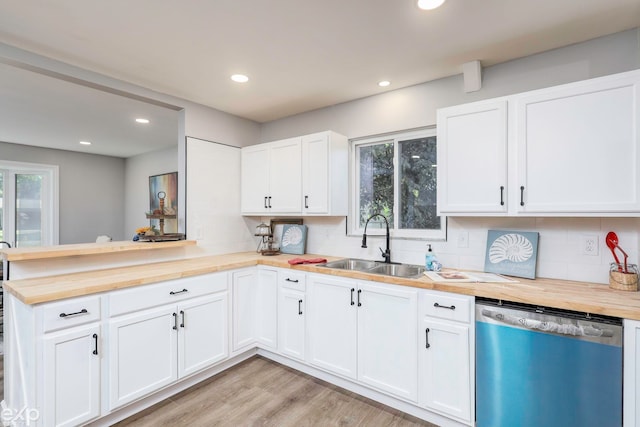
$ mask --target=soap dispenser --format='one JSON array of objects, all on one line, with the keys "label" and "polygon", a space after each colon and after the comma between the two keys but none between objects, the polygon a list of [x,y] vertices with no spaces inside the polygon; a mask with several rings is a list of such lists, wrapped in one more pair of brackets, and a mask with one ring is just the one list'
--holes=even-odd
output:
[{"label": "soap dispenser", "polygon": [[425,256],[425,267],[427,271],[440,271],[441,267],[441,265],[438,261],[434,251],[432,249],[431,244],[428,244],[428,248],[427,252]]}]

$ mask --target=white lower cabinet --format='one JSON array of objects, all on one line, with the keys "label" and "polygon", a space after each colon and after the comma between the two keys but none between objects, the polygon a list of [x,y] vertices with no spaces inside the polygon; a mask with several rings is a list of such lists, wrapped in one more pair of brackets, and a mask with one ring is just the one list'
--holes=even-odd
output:
[{"label": "white lower cabinet", "polygon": [[332,278],[327,276],[314,275],[308,280],[309,344],[309,362],[337,374],[350,378],[402,398],[413,401],[417,401],[417,310],[418,290],[377,283]]},{"label": "white lower cabinet", "polygon": [[44,364],[44,377],[42,383],[44,387],[43,405],[41,417],[44,425],[67,426],[74,426],[82,424],[95,418],[100,414],[100,392],[101,384],[100,365],[102,348],[100,344],[102,337],[100,325],[95,323],[89,325],[54,333],[46,334],[44,340],[43,358]]},{"label": "white lower cabinet", "polygon": [[307,277],[308,285],[307,293],[308,297],[308,361],[312,364],[329,371],[348,378],[355,379],[357,375],[357,316],[356,295],[357,285],[355,281],[346,279],[339,279],[329,276],[311,275]]},{"label": "white lower cabinet", "polygon": [[305,275],[300,273],[285,271],[279,271],[278,276],[278,350],[280,354],[296,359],[305,361],[305,337],[306,315]]},{"label": "white lower cabinet", "polygon": [[278,274],[276,270],[262,267],[258,267],[257,277],[259,281],[254,286],[253,290],[256,295],[256,304],[255,308],[256,316],[256,340],[262,347],[276,350],[278,334],[277,328],[278,287]]},{"label": "white lower cabinet", "polygon": [[623,409],[623,426],[636,426],[640,424],[640,321],[637,321],[625,319],[623,325],[624,336],[623,357]]},{"label": "white lower cabinet", "polygon": [[175,381],[177,377],[177,311],[175,306],[163,306],[120,318],[110,321],[109,330],[110,347],[109,358],[110,386],[110,409],[114,409],[152,392]]},{"label": "white lower cabinet", "polygon": [[233,352],[242,351],[253,347],[257,344],[266,348],[277,348],[277,270],[259,267],[239,270],[232,273],[233,304]]},{"label": "white lower cabinet", "polygon": [[257,286],[257,272],[254,268],[232,272],[233,329],[232,333],[233,351],[238,351],[251,346],[255,345],[256,335],[256,326],[257,318],[256,314],[257,296],[255,291]]},{"label": "white lower cabinet", "polygon": [[184,303],[178,307],[179,313],[178,354],[178,378],[192,374],[227,358],[228,354],[228,298],[227,293],[223,292]]},{"label": "white lower cabinet", "polygon": [[[108,332],[109,346],[109,408],[113,410],[227,358],[228,354],[228,298],[226,273],[199,276],[195,279],[182,279],[167,283],[172,286],[154,288],[154,285],[113,294],[111,298],[112,316],[124,310],[127,314],[116,315],[109,320]],[[144,309],[144,301],[163,300],[159,293],[180,302]],[[143,308],[130,311],[131,299],[135,300]]]},{"label": "white lower cabinet", "polygon": [[475,389],[473,351],[475,345],[473,323],[474,298],[433,291],[421,291],[420,311],[421,315],[419,367],[419,404],[424,407],[460,420],[470,425],[474,418],[474,403]]}]

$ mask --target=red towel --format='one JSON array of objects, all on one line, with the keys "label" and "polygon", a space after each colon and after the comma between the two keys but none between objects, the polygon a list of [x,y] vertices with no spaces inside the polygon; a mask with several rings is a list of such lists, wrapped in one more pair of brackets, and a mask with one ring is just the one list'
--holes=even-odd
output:
[{"label": "red towel", "polygon": [[291,265],[306,264],[325,263],[328,261],[327,260],[323,258],[317,258],[307,259],[299,258],[295,258],[290,260],[287,262]]}]

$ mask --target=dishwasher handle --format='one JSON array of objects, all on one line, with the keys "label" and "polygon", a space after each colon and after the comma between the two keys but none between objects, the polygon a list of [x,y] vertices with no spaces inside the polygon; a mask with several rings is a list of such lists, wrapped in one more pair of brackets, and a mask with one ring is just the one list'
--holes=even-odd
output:
[{"label": "dishwasher handle", "polygon": [[562,324],[551,321],[543,321],[522,317],[515,316],[504,313],[486,309],[482,309],[482,315],[496,321],[528,329],[546,332],[551,332],[564,335],[591,337],[614,337],[614,332],[610,330],[594,328],[592,325],[584,326],[568,324]]}]

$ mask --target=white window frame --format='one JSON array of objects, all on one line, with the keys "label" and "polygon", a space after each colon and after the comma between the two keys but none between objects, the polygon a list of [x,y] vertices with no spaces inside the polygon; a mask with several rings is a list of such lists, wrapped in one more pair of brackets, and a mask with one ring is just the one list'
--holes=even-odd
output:
[{"label": "white window frame", "polygon": [[[4,185],[3,208],[3,223],[5,231],[5,239],[15,248],[15,218],[9,221],[9,211],[15,216],[15,174],[43,174],[43,200],[41,241],[43,246],[59,245],[59,167],[56,165],[50,165],[42,164],[0,160],[0,169],[4,175],[5,181]],[[8,230],[10,236],[6,235]]]},{"label": "white window frame", "polygon": [[[390,133],[350,140],[349,148],[350,152],[350,179],[351,183],[350,190],[351,199],[349,215],[349,235],[362,235],[364,230],[359,223],[359,191],[360,185],[359,166],[357,152],[358,147],[373,145],[389,142],[394,144],[394,157],[393,161],[394,171],[394,219],[393,224],[389,224],[390,228],[390,234],[392,238],[423,240],[446,240],[446,216],[440,216],[441,224],[440,229],[436,230],[416,229],[400,229],[400,212],[399,208],[400,204],[399,177],[398,169],[399,159],[399,142],[419,138],[436,136],[436,128],[435,126],[414,130]],[[367,235],[385,235],[385,229],[367,227]]]}]

